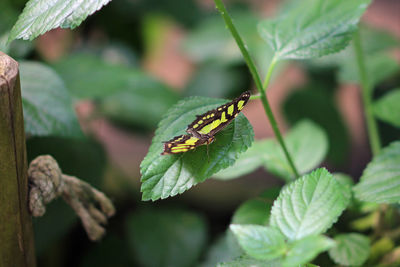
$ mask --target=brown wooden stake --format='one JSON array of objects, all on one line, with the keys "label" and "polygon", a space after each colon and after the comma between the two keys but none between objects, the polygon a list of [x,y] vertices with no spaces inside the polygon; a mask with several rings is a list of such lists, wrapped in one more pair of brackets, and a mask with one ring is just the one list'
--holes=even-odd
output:
[{"label": "brown wooden stake", "polygon": [[13,266],[30,267],[36,266],[31,217],[28,210],[28,200],[27,163],[25,137],[20,84],[19,78],[18,63],[4,53],[0,52],[0,266],[3,267]]}]

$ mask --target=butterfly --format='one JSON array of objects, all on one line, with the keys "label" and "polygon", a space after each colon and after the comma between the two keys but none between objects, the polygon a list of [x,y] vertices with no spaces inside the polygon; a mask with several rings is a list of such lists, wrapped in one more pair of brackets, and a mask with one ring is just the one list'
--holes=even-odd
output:
[{"label": "butterfly", "polygon": [[202,145],[208,145],[215,141],[215,134],[219,132],[235,119],[247,103],[250,97],[250,92],[246,91],[232,101],[220,106],[201,115],[197,115],[195,120],[187,127],[186,132],[189,134],[177,136],[168,141],[164,142],[164,150],[160,155],[174,154],[186,152]]}]

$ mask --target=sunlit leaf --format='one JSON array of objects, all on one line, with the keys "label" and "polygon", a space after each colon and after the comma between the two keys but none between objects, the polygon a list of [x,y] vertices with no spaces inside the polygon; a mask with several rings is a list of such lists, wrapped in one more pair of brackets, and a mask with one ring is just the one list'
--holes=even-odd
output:
[{"label": "sunlit leaf", "polygon": [[316,257],[320,253],[326,251],[334,245],[334,241],[326,237],[321,235],[315,236],[308,236],[303,238],[299,240],[294,241],[288,244],[288,250],[282,263],[282,266],[285,267],[300,266],[298,265],[304,264]]},{"label": "sunlit leaf", "polygon": [[375,156],[364,171],[360,181],[354,188],[355,196],[357,199],[364,201],[380,203],[400,203],[400,142],[397,141],[392,143],[381,151],[377,156]]},{"label": "sunlit leaf", "polygon": [[238,240],[239,243],[246,253],[250,256],[256,259],[263,260],[270,260],[278,258],[286,253],[286,246],[284,236],[280,233],[278,229],[273,228],[264,226],[256,225],[241,225],[231,224],[230,228],[233,232]]},{"label": "sunlit leaf", "polygon": [[143,200],[153,200],[162,199],[182,193],[196,184],[201,182],[208,178],[220,170],[232,165],[238,157],[240,153],[245,151],[252,143],[254,134],[251,126],[245,117],[241,114],[223,130],[216,135],[216,141],[209,145],[207,154],[207,146],[201,146],[191,151],[174,155],[160,155],[163,150],[163,142],[169,140],[175,136],[185,133],[186,128],[196,117],[196,116],[227,102],[226,100],[198,97],[191,97],[181,101],[168,111],[160,123],[152,142],[148,153],[141,164],[142,184],[141,188]]},{"label": "sunlit leaf", "polygon": [[343,188],[326,169],[320,168],[296,180],[283,189],[272,207],[270,225],[279,228],[284,235],[291,240],[300,239],[309,235],[316,235],[325,232],[335,222],[346,207],[349,201],[342,192]]},{"label": "sunlit leaf", "polygon": [[82,21],[108,3],[111,0],[72,0],[68,1],[60,0],[30,0],[26,5],[18,20],[12,29],[9,37],[9,41],[21,38],[27,40],[27,39],[32,40],[38,36],[52,29],[59,27],[72,29],[80,25]]},{"label": "sunlit leaf", "polygon": [[357,233],[349,233],[347,234],[342,234],[338,235],[333,239],[337,242],[335,246],[329,250],[329,254],[331,258],[335,263],[346,266],[361,266],[367,259],[369,254],[370,248],[370,243],[369,238],[365,236]]},{"label": "sunlit leaf", "polygon": [[290,9],[275,20],[268,20],[260,23],[258,29],[261,36],[274,50],[278,59],[292,58],[293,59],[304,59],[318,57],[337,52],[345,48],[348,44],[352,37],[353,32],[357,29],[357,23],[369,4],[371,0],[350,0],[346,1],[336,0],[327,1],[319,0],[305,0],[292,5]]}]

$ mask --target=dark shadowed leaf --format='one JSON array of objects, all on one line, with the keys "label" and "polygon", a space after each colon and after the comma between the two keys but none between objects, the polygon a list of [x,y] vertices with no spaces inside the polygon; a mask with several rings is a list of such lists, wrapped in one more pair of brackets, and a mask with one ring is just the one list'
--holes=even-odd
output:
[{"label": "dark shadowed leaf", "polygon": [[194,213],[182,210],[166,209],[142,209],[130,215],[127,220],[126,227],[128,234],[127,238],[132,252],[132,257],[138,261],[142,267],[166,267],[170,266],[179,267],[188,267],[193,266],[198,259],[202,251],[206,241],[206,226],[203,218]]},{"label": "dark shadowed leaf", "polygon": [[75,137],[81,137],[83,136],[75,113],[72,106],[72,101],[69,92],[60,77],[50,68],[40,63],[32,62],[21,62],[20,67],[22,98],[24,112],[25,132],[32,136],[52,136]]},{"label": "dark shadowed leaf", "polygon": [[373,104],[374,114],[380,119],[393,125],[393,126],[400,127],[400,88],[396,88],[391,91],[379,99]]},{"label": "dark shadowed leaf", "polygon": [[[368,81],[372,89],[377,85],[386,79],[392,76],[400,71],[400,66],[398,62],[393,57],[388,54],[384,52],[380,52],[373,54],[368,54],[365,60],[366,69],[367,73]],[[339,80],[346,83],[355,83],[359,84],[360,82],[359,74],[355,56],[353,53],[348,53],[340,63]]]},{"label": "dark shadowed leaf", "polygon": [[210,247],[206,254],[205,261],[200,264],[200,267],[214,267],[218,264],[216,263],[228,261],[235,259],[244,254],[244,252],[241,248],[232,232],[228,229],[225,233],[216,240]]},{"label": "dark shadowed leaf", "polygon": [[316,88],[312,85],[310,85],[311,89],[298,90],[292,93],[285,101],[283,107],[286,118],[293,124],[306,118],[310,119],[324,129],[328,137],[329,144],[328,159],[337,164],[344,162],[349,148],[349,136],[344,122],[338,110],[334,101],[333,95],[325,91],[318,87]]},{"label": "dark shadowed leaf", "polygon": [[55,67],[66,82],[73,95],[78,98],[84,98],[95,99],[101,112],[108,116],[121,122],[153,128],[170,107],[178,101],[178,95],[160,82],[137,69],[119,65],[111,64],[101,60],[92,55],[84,54],[77,54],[57,63]]},{"label": "dark shadowed leaf", "polygon": [[270,210],[272,206],[272,201],[265,198],[260,197],[248,200],[241,204],[234,214],[231,221],[232,224],[250,224],[265,225],[268,223],[269,219]]},{"label": "dark shadowed leaf", "polygon": [[222,262],[215,266],[220,267],[267,267],[265,266],[272,267],[281,267],[281,262],[279,259],[275,260],[266,261],[253,259],[247,256],[243,256],[241,257],[229,262]]}]

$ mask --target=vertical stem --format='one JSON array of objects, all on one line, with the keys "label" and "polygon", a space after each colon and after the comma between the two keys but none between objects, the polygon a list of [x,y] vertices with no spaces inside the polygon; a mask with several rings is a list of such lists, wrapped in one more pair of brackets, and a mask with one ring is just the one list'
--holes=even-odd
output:
[{"label": "vertical stem", "polygon": [[267,72],[266,77],[263,83],[263,89],[266,90],[267,90],[270,80],[271,76],[272,76],[272,72],[275,67],[275,66],[278,61],[276,55],[275,55],[271,61],[270,65]]},{"label": "vertical stem", "polygon": [[21,94],[18,71],[18,63],[0,51],[0,266],[13,266],[30,267],[35,266],[35,258],[31,217],[28,211],[28,205],[27,196],[28,192],[27,173],[27,165],[24,126],[22,107]]},{"label": "vertical stem", "polygon": [[[232,21],[224,5],[221,0],[214,0],[216,6],[224,20],[226,25],[230,31],[236,42],[243,56],[252,76],[256,86],[260,94],[260,98],[262,102],[265,112],[270,122],[275,135],[280,145],[283,150],[288,162],[291,167],[294,174],[297,178],[299,176],[298,172],[288,151],[281,134],[274,116],[271,109],[268,101],[266,95],[264,88],[254,63],[247,49],[247,47],[244,43]],[[267,78],[263,85],[267,86],[268,86],[270,77],[277,61],[275,56],[269,67],[267,74]]]},{"label": "vertical stem", "polygon": [[359,31],[354,34],[354,47],[359,74],[361,86],[362,99],[363,103],[365,116],[370,144],[373,156],[377,155],[380,151],[381,147],[379,135],[377,125],[373,115],[371,95],[372,95],[372,86],[368,79],[366,67],[364,59]]}]

